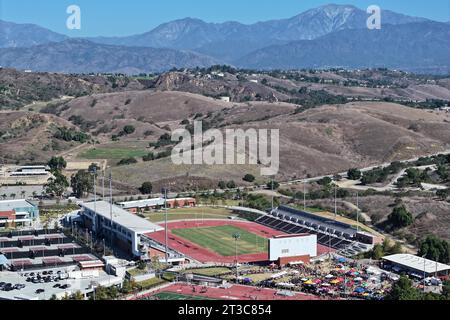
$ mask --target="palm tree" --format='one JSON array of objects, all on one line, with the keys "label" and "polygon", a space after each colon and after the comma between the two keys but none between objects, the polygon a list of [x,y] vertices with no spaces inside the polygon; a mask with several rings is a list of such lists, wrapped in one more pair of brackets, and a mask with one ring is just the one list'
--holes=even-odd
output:
[{"label": "palm tree", "polygon": [[15,199],[16,195],[15,193],[11,193],[10,196],[12,199]]},{"label": "palm tree", "polygon": [[22,190],[21,193],[21,197],[24,198],[25,198],[26,192],[27,191]]},{"label": "palm tree", "polygon": [[6,200],[7,196],[6,194],[2,194],[1,197],[4,199],[2,200]]}]

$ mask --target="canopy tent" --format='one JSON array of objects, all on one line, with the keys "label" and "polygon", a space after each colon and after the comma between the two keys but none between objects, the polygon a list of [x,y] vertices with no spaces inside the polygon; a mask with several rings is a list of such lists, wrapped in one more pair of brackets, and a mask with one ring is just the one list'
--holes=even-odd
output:
[{"label": "canopy tent", "polygon": [[355,288],[354,292],[360,294],[365,292],[365,289],[361,287],[356,287],[358,288]]}]

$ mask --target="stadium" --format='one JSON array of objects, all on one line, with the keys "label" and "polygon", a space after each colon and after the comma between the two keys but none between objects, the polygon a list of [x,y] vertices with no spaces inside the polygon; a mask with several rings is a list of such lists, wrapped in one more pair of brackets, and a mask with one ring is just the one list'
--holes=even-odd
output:
[{"label": "stadium", "polygon": [[[191,221],[180,221],[168,223],[168,247],[185,255],[188,259],[203,263],[218,263],[231,264],[236,262],[236,260],[240,263],[262,263],[269,262],[269,239],[280,236],[286,235],[286,233],[255,222],[247,221],[225,220],[195,220]],[[160,243],[165,243],[165,231],[159,231],[145,235]],[[317,243],[317,255],[330,252],[330,248]],[[234,235],[239,235],[239,239],[235,239]]]}]

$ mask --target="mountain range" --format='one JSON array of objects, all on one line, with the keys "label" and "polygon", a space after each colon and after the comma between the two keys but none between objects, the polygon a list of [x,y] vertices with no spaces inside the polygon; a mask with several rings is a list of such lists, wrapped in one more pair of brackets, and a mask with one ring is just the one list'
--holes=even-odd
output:
[{"label": "mountain range", "polygon": [[[201,67],[219,63],[248,68],[268,69],[277,68],[285,69],[311,67],[346,67],[351,68],[374,67],[387,67],[427,73],[450,73],[449,34],[450,27],[448,23],[433,22],[424,18],[412,17],[386,10],[382,12],[382,30],[368,30],[366,24],[369,14],[355,6],[331,4],[312,9],[288,19],[272,20],[248,25],[237,22],[208,23],[198,19],[188,18],[165,23],[146,33],[123,37],[96,37],[81,39],[72,39],[35,25],[24,25],[1,21],[0,42],[0,64],[4,66],[44,71],[73,72],[146,72],[196,66]],[[99,64],[105,57],[109,57],[104,65]]]}]

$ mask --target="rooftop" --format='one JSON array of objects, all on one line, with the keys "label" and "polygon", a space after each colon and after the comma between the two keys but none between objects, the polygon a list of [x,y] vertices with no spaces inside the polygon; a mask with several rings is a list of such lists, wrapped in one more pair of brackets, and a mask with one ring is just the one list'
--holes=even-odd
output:
[{"label": "rooftop", "polygon": [[410,254],[396,254],[394,255],[386,256],[382,258],[382,259],[413,269],[424,272],[424,268],[426,273],[431,273],[443,271],[450,270],[450,266],[445,264],[440,263],[427,259]]},{"label": "rooftop", "polygon": [[133,208],[144,208],[148,206],[150,207],[153,206],[163,206],[165,201],[164,198],[154,198],[152,199],[147,199],[134,201],[122,202],[119,203],[120,206],[126,209]]},{"label": "rooftop", "polygon": [[17,208],[34,208],[35,206],[31,203],[24,199],[20,199],[16,200],[8,200],[0,201],[0,211],[12,211]]},{"label": "rooftop", "polygon": [[163,228],[147,220],[142,218],[119,207],[115,205],[110,206],[110,203],[105,201],[97,201],[96,203],[90,202],[82,203],[81,206],[95,212],[99,215],[109,220],[111,217],[110,213],[110,209],[112,206],[112,219],[114,223],[118,224],[127,229],[133,231],[137,233],[149,233],[164,230]]}]

